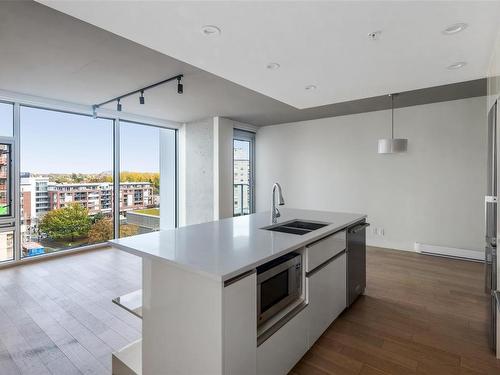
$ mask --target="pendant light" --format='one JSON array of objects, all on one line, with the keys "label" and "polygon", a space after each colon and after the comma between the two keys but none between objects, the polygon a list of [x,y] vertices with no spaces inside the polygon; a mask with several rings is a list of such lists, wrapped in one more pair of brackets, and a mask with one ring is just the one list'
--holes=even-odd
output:
[{"label": "pendant light", "polygon": [[379,139],[378,142],[378,153],[381,154],[402,153],[407,151],[408,139],[402,138],[394,138],[394,97],[398,94],[392,94],[388,96],[392,97],[391,98],[391,138]]}]

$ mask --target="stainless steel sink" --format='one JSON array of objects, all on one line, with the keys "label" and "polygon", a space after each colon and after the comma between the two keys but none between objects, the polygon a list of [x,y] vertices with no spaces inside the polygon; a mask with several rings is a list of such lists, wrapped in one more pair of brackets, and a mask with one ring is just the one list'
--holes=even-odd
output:
[{"label": "stainless steel sink", "polygon": [[326,226],[331,223],[320,222],[301,220],[296,219],[262,228],[261,229],[286,233],[299,235],[303,235]]}]

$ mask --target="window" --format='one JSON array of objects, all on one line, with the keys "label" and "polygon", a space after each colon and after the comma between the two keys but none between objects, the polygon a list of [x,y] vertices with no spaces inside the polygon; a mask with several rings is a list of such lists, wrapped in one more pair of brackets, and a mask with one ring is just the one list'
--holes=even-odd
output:
[{"label": "window", "polygon": [[166,129],[128,122],[120,121],[120,237],[128,236],[156,231],[163,227],[174,227],[176,214],[175,209],[175,130]]},{"label": "window", "polygon": [[14,257],[14,230],[8,230],[0,228],[0,261],[12,260]]},{"label": "window", "polygon": [[[176,226],[177,209],[176,204],[176,130],[110,119],[96,118],[85,115],[0,102],[0,261],[16,261],[23,258],[102,243],[113,238],[152,231]],[[121,182],[113,180],[119,174]],[[115,151],[115,146],[120,149],[119,156]],[[122,166],[118,172],[115,166]]]},{"label": "window", "polygon": [[234,203],[233,212],[234,216],[247,215],[254,212],[254,194],[255,189],[254,178],[254,158],[255,134],[250,132],[235,129],[233,143],[233,176],[234,198]]},{"label": "window", "polygon": [[87,116],[21,106],[20,119],[20,151],[21,253],[21,257],[38,255],[107,241],[113,237],[113,214],[112,207],[113,185],[113,120],[95,119]]},{"label": "window", "polygon": [[13,137],[13,105],[11,104],[0,102],[0,137]]},{"label": "window", "polygon": [[0,143],[0,217],[7,217],[12,216],[12,208],[11,189],[12,185],[11,180],[11,152],[12,148],[10,143]]},{"label": "window", "polygon": [[15,225],[13,216],[12,193],[12,165],[13,125],[13,104],[0,102],[0,223],[2,224],[0,230],[0,262],[14,260],[14,251]]}]

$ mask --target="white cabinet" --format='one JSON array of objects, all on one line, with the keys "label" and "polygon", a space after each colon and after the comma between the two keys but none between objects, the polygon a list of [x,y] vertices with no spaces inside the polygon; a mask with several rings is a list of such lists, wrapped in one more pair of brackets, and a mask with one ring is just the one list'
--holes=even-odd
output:
[{"label": "white cabinet", "polygon": [[307,306],[298,314],[289,321],[268,339],[257,348],[257,375],[286,375],[305,353],[309,347],[308,345],[309,307]]},{"label": "white cabinet", "polygon": [[311,275],[306,279],[309,295],[308,294],[309,306],[309,343],[311,347],[313,344],[346,307],[346,253],[342,254],[325,265],[313,271]]},{"label": "white cabinet", "polygon": [[223,318],[224,322],[223,343],[223,362],[225,375],[256,375],[256,358],[257,324],[256,287],[256,274],[254,273],[225,287],[223,291]]},{"label": "white cabinet", "polygon": [[329,236],[312,244],[306,246],[306,272],[313,270],[337,254],[346,249],[346,230],[344,230]]}]

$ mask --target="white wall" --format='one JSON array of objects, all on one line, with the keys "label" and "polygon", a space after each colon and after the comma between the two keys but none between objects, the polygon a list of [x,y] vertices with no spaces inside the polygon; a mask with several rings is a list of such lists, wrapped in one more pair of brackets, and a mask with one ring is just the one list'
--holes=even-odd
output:
[{"label": "white wall", "polygon": [[484,203],[486,172],[486,131],[485,97],[447,102],[403,108],[395,110],[395,136],[407,137],[409,141],[408,152],[404,154],[377,155],[377,139],[390,136],[390,110],[264,127],[258,130],[256,144],[256,194],[258,211],[269,210],[272,183],[278,181],[282,184],[287,207],[366,213],[372,226],[384,228],[385,236],[373,236],[369,230],[367,242],[372,245],[413,251],[415,242],[482,251],[484,246]]},{"label": "white wall", "polygon": [[500,31],[497,36],[496,42],[493,49],[491,58],[488,70],[488,111],[494,103],[500,96]]},{"label": "white wall", "polygon": [[[488,101],[487,110],[488,112],[497,99],[500,98],[500,31],[497,36],[496,43],[493,49],[492,55],[488,71]],[[500,314],[497,314],[496,331],[497,343],[500,343]],[[496,357],[500,359],[500,345],[497,344]],[[500,272],[497,272],[497,290],[500,285]],[[500,218],[500,210],[497,210],[497,228],[500,223],[499,216]],[[500,231],[497,229],[497,243],[499,242],[500,236]],[[500,264],[500,262],[497,257],[497,269]],[[497,106],[497,119],[498,115],[499,111]],[[500,175],[496,177],[500,180]],[[498,134],[497,139],[498,141]]]}]

